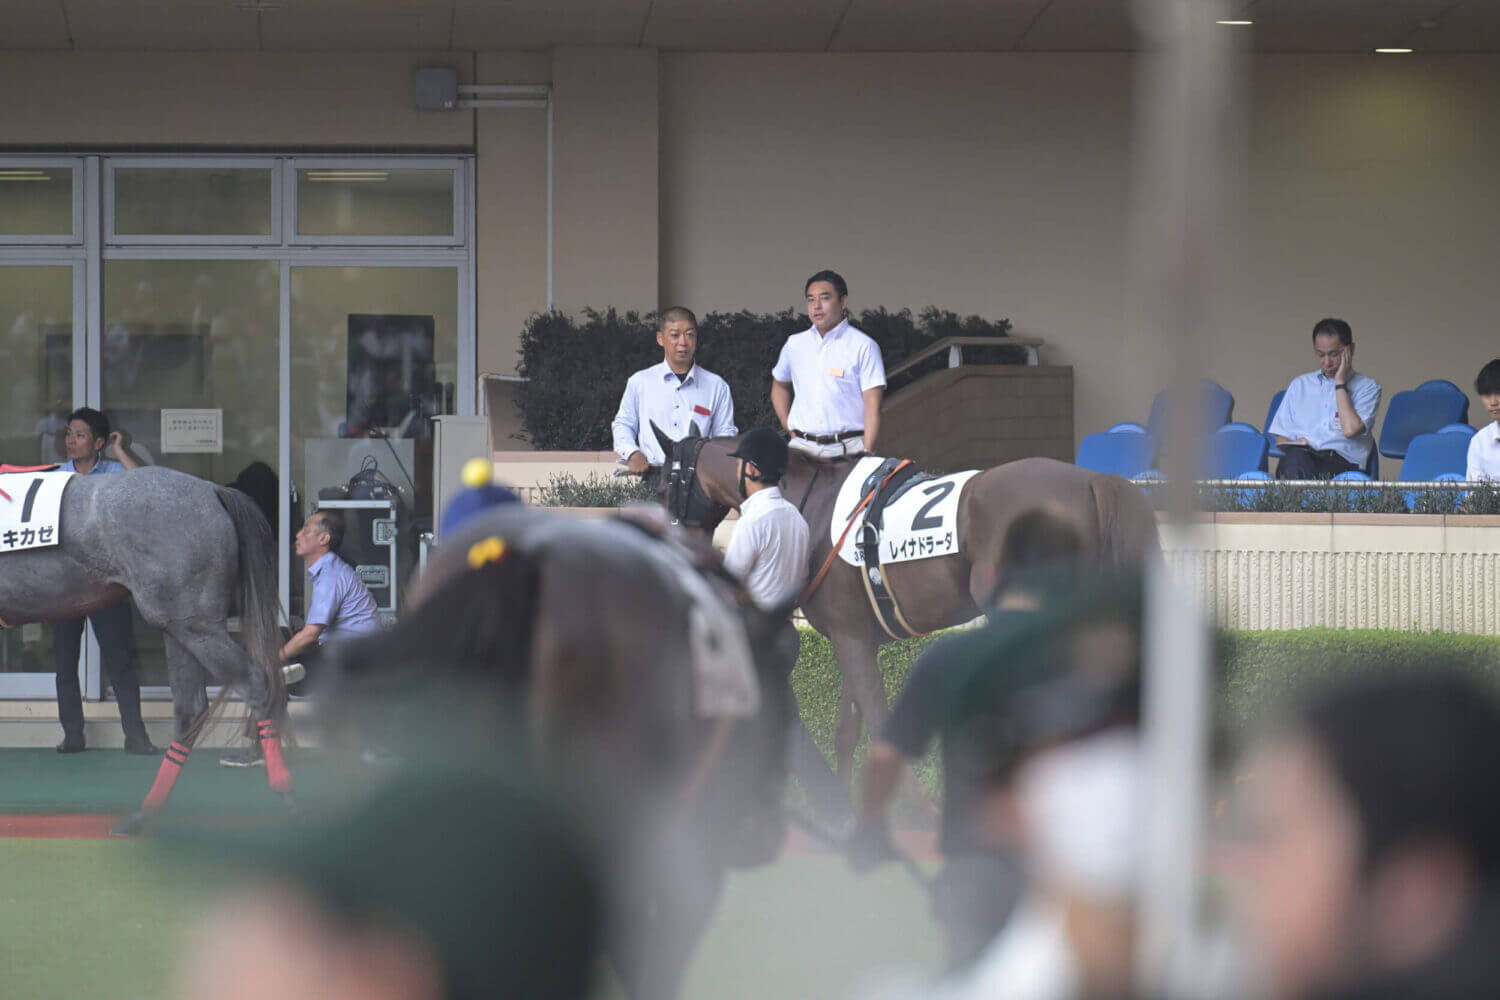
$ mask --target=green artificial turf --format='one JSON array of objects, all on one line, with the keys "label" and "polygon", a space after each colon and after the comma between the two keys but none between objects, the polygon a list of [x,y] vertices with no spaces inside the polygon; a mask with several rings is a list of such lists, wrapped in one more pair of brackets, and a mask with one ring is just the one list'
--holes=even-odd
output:
[{"label": "green artificial turf", "polygon": [[[171,971],[220,880],[199,868],[169,874],[151,841],[0,839],[0,995],[7,1000],[51,1000],[88,997],[103,1000],[159,1000],[168,996]],[[935,969],[939,955],[938,933],[928,914],[925,893],[904,870],[890,866],[860,878],[836,858],[786,857],[772,867],[733,875],[719,912],[689,974],[684,997],[721,1000],[847,996],[878,969]]]}]

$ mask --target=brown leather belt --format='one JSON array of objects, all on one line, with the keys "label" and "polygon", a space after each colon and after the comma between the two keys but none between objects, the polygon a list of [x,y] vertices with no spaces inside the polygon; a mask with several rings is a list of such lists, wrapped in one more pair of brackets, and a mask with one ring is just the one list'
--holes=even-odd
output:
[{"label": "brown leather belt", "polygon": [[836,434],[818,435],[808,434],[798,430],[792,430],[790,435],[818,444],[832,444],[862,436],[863,430],[854,430],[842,432]]}]

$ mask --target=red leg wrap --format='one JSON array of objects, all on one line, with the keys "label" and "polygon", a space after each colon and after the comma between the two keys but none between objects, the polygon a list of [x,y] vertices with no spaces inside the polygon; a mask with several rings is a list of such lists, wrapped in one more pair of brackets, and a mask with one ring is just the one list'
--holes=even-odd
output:
[{"label": "red leg wrap", "polygon": [[167,751],[154,782],[141,808],[147,811],[158,811],[165,805],[191,749],[174,740]]},{"label": "red leg wrap", "polygon": [[258,725],[261,746],[266,763],[270,788],[279,793],[291,792],[293,785],[292,778],[283,756],[279,735],[273,720],[261,720]]}]

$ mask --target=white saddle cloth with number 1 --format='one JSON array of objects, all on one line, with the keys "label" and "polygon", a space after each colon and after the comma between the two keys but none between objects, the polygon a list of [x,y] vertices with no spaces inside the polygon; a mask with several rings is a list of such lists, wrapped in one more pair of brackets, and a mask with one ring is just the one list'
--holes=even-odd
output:
[{"label": "white saddle cloth with number 1", "polygon": [[[959,551],[957,516],[959,500],[965,483],[979,471],[971,470],[918,482],[884,509],[879,542],[881,564],[944,556]],[[836,500],[830,527],[830,542],[836,545],[859,501],[862,484],[885,459],[870,455],[859,460],[842,484]],[[863,565],[863,556],[858,544],[865,515],[862,510],[858,522],[848,532],[839,553],[841,559],[851,565]]]},{"label": "white saddle cloth with number 1", "polygon": [[76,474],[70,471],[46,471],[42,472],[11,472],[0,474],[0,553],[52,546],[60,543],[60,509],[64,486]]}]

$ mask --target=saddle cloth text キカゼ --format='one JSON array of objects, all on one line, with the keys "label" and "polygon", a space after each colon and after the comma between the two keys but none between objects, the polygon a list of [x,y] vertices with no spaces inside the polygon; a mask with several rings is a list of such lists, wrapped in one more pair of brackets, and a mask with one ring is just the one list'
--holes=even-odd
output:
[{"label": "saddle cloth text \u30ad\u30ab\u30bc", "polygon": [[[884,507],[879,537],[879,555],[882,564],[949,555],[959,552],[957,514],[962,488],[977,469],[918,481]],[[858,460],[840,487],[830,524],[830,542],[837,545],[853,510],[861,503],[864,482],[886,461],[880,457],[870,456]],[[838,556],[849,565],[863,566],[863,556],[859,545],[865,514],[861,512],[858,523],[845,536]]]},{"label": "saddle cloth text \u30ad\u30ab\u30bc", "polygon": [[75,474],[69,471],[28,471],[0,473],[0,554],[60,544],[60,509],[64,487]]}]

